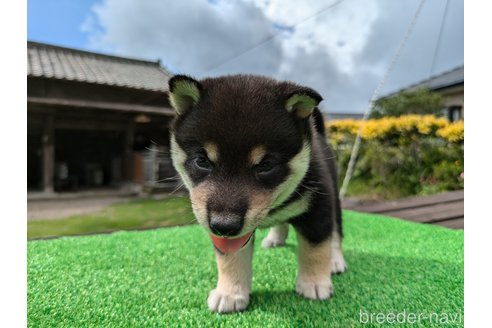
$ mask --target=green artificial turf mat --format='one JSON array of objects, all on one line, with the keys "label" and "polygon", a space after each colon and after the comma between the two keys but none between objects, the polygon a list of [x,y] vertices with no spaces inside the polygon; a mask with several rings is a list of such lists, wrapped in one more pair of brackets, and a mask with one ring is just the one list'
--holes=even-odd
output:
[{"label": "green artificial turf mat", "polygon": [[387,326],[430,326],[429,321],[438,318],[442,324],[448,318],[446,327],[462,326],[462,323],[452,323],[453,315],[462,313],[463,306],[464,260],[463,256],[464,240],[463,231],[451,230],[439,227],[417,224],[379,216],[346,211],[344,215],[345,240],[344,249],[349,268],[347,273],[333,277],[335,293],[332,299],[321,302],[305,300],[294,293],[297,263],[295,234],[291,228],[287,247],[265,250],[258,246],[267,231],[257,231],[255,243],[253,289],[249,307],[245,312],[225,315],[208,312],[206,301],[208,292],[216,286],[216,268],[213,249],[208,236],[199,226],[187,226],[136,232],[119,232],[108,235],[62,238],[54,240],[28,242],[28,327],[202,327],[206,326],[241,327],[341,327],[366,326],[364,313],[413,313],[434,316],[417,324],[387,324]]}]

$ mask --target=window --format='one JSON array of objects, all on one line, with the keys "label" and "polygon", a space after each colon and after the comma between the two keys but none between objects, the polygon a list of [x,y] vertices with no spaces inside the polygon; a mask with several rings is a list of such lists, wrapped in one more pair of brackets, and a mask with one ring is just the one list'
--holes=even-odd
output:
[{"label": "window", "polygon": [[460,106],[452,106],[448,108],[447,112],[448,120],[452,122],[462,119],[462,107]]}]

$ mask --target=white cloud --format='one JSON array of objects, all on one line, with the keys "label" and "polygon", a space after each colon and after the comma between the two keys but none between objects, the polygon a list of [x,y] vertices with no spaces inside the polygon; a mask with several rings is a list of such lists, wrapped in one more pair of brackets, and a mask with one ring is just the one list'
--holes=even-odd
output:
[{"label": "white cloud", "polygon": [[[93,11],[99,26],[105,32],[96,34],[91,40],[91,47],[112,49],[121,55],[141,57],[143,55],[152,59],[161,58],[163,62],[173,68],[182,72],[189,72],[199,75],[256,44],[273,32],[272,26],[261,10],[253,6],[240,2],[233,5],[222,1],[212,3],[201,0],[180,1],[107,0],[95,7]],[[277,64],[277,59],[268,54],[275,53],[275,42],[267,45],[263,61],[272,65]]]},{"label": "white cloud", "polygon": [[352,73],[354,69],[354,58],[365,46],[372,26],[378,17],[379,12],[376,0],[367,0],[362,2],[354,1],[334,1],[329,2],[317,0],[313,1],[277,0],[268,1],[256,0],[256,5],[263,9],[270,20],[284,26],[292,26],[294,31],[290,38],[284,39],[283,46],[287,53],[292,52],[299,48],[304,49],[308,54],[316,52],[320,47],[327,51],[335,62],[340,71],[344,73]]},{"label": "white cloud", "polygon": [[[93,10],[83,27],[89,37],[91,50],[109,51],[118,55],[129,56],[154,60],[160,58],[164,64],[174,72],[185,73],[199,77],[238,73],[252,73],[292,80],[315,88],[325,97],[326,109],[336,112],[361,112],[365,109],[372,92],[382,76],[417,6],[418,0],[399,1],[381,0],[351,0],[337,1],[253,0],[232,1],[220,0],[154,1],[132,0],[103,0]],[[425,77],[428,72],[440,22],[436,17],[441,17],[441,1],[427,3],[411,40],[390,80],[391,84],[387,89],[399,87]],[[462,0],[451,0],[449,20],[439,58],[440,70],[463,63],[463,41],[451,37],[463,33]]]}]

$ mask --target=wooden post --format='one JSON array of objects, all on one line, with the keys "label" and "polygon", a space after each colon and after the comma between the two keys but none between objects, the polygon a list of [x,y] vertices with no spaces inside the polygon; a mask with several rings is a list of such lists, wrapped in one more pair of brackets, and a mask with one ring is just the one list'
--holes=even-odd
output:
[{"label": "wooden post", "polygon": [[135,126],[133,121],[129,121],[125,133],[124,156],[123,160],[124,162],[124,179],[128,182],[132,182],[133,178],[133,154],[134,136]]},{"label": "wooden post", "polygon": [[54,118],[52,114],[48,114],[45,120],[43,129],[42,140],[42,157],[43,175],[42,179],[43,183],[43,192],[54,192],[54,171],[55,167],[54,130]]}]

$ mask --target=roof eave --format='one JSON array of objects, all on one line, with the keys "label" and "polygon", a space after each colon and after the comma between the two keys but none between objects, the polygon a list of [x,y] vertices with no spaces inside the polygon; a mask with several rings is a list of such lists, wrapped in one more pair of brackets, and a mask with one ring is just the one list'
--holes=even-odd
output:
[{"label": "roof eave", "polygon": [[108,110],[131,113],[142,113],[174,117],[176,112],[172,108],[152,106],[136,104],[117,103],[111,102],[91,101],[83,100],[67,99],[51,97],[48,98],[44,97],[27,96],[27,104],[40,105],[46,105],[64,108],[70,107],[73,108],[84,108]]},{"label": "roof eave", "polygon": [[136,87],[127,85],[123,85],[104,83],[89,81],[81,79],[72,79],[60,78],[52,76],[51,77],[44,75],[38,75],[28,74],[26,78],[40,79],[44,79],[54,81],[72,82],[84,84],[114,87],[119,88],[127,90],[144,91],[156,92],[161,93],[167,93],[169,92],[168,88],[158,89],[142,87]]}]

